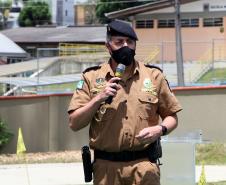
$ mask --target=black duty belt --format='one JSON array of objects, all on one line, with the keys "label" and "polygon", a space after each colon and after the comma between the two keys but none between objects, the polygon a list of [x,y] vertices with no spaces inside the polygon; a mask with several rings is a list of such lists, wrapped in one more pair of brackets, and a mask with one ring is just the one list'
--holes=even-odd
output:
[{"label": "black duty belt", "polygon": [[94,150],[94,158],[96,159],[100,159],[112,161],[123,162],[133,161],[139,159],[145,158],[149,158],[149,159],[152,163],[156,163],[157,161],[157,159],[151,159],[149,155],[148,154],[148,149],[141,151],[129,151],[113,152],[109,152],[98,150]]}]

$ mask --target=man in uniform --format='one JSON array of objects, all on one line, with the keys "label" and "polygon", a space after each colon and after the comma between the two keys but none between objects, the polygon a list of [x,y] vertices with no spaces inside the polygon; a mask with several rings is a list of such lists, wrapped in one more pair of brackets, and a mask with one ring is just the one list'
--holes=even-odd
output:
[{"label": "man in uniform", "polygon": [[[94,181],[94,185],[160,185],[160,173],[155,153],[151,152],[153,147],[153,143],[156,143],[161,136],[168,134],[176,128],[178,123],[176,113],[180,111],[181,107],[169,87],[160,69],[155,67],[146,65],[134,59],[136,47],[137,36],[132,27],[126,22],[115,20],[108,24],[107,29],[107,38],[106,45],[111,56],[108,62],[101,65],[87,69],[83,73],[82,80],[78,83],[77,88],[71,100],[68,110],[69,116],[70,128],[75,131],[79,130],[86,126],[90,123],[90,146],[94,151],[94,156],[95,160],[93,165]],[[122,77],[115,77],[115,71],[119,63],[126,66],[124,71]],[[113,103],[106,103],[106,100],[113,96]],[[159,120],[161,116],[161,125]]]}]

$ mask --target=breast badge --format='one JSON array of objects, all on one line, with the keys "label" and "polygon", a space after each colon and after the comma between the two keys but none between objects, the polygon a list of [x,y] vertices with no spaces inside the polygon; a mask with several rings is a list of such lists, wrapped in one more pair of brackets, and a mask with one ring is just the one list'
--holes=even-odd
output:
[{"label": "breast badge", "polygon": [[96,78],[96,83],[94,88],[91,89],[91,92],[95,95],[99,93],[105,86],[106,82],[104,78],[98,78],[97,80]]},{"label": "breast badge", "polygon": [[157,95],[156,88],[153,84],[151,80],[149,78],[145,78],[147,79],[144,79],[143,84],[142,92],[143,90],[143,92],[147,92],[155,96]]}]

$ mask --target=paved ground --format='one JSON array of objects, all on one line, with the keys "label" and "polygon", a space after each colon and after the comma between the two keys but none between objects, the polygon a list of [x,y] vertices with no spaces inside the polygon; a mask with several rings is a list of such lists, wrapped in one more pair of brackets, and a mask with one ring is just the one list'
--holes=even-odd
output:
[{"label": "paved ground", "polygon": [[[206,178],[207,182],[213,182],[226,181],[226,166],[222,166],[209,165],[205,166],[204,166]],[[196,182],[197,182],[200,176],[202,168],[201,166],[196,166]]]},{"label": "paved ground", "polygon": [[[80,185],[85,184],[83,178],[83,171],[81,163],[69,163],[63,164],[40,164],[18,165],[0,165],[0,173],[1,185],[17,185],[15,184],[24,185]],[[209,182],[226,181],[226,166],[205,166],[205,172],[207,181]],[[196,166],[196,182],[198,181],[201,171],[201,166]]]},{"label": "paved ground", "polygon": [[83,178],[83,174],[82,163],[67,163],[65,164],[40,164],[18,165],[1,165],[0,168],[0,173],[1,185],[17,185],[15,184],[22,185],[78,185],[85,184]]}]

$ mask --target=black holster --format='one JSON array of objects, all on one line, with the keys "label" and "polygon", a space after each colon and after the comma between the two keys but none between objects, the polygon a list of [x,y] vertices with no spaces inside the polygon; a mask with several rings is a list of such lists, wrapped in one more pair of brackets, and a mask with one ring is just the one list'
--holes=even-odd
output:
[{"label": "black holster", "polygon": [[158,138],[155,142],[151,143],[148,147],[148,157],[150,161],[155,160],[159,160],[160,157],[161,159],[162,155],[162,151],[161,142],[161,138]]},{"label": "black holster", "polygon": [[92,180],[92,175],[93,169],[91,161],[91,154],[88,146],[83,146],[82,149],[82,158],[83,164],[84,174],[85,182],[91,182]]}]

